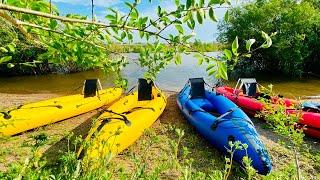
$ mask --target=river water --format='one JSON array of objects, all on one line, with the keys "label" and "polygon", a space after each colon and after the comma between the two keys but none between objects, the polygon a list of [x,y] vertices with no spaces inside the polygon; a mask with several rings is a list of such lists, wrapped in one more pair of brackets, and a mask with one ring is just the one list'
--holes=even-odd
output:
[{"label": "river water", "polygon": [[[97,70],[95,71],[89,71],[70,74],[54,74],[34,76],[4,77],[0,77],[0,93],[48,93],[71,94],[81,91],[76,87],[80,87],[83,83],[84,79],[95,78],[99,78],[104,87],[110,87],[113,85],[114,75],[110,74],[106,75],[101,71]],[[204,77],[208,83],[213,85],[217,82],[213,76],[209,77],[205,71],[206,65],[199,66],[197,60],[191,55],[183,55],[183,60],[181,65],[170,64],[167,68],[161,71],[157,78],[156,82],[158,86],[165,90],[175,91],[179,91],[190,77]],[[273,83],[275,91],[289,97],[312,96],[320,95],[320,79],[313,79],[291,80],[278,77],[263,77],[257,79],[259,83],[265,86]],[[136,84],[138,78],[143,76],[144,70],[134,63],[130,63],[123,71],[123,75],[128,79],[130,87]],[[234,86],[236,82],[230,80],[227,84]],[[130,57],[137,58],[137,54],[126,54]]]}]

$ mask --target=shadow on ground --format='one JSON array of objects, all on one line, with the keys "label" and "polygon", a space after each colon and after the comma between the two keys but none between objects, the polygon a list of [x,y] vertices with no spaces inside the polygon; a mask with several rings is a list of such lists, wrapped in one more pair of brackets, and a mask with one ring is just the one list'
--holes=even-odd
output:
[{"label": "shadow on ground", "polygon": [[71,141],[69,143],[68,141],[68,137],[66,136],[64,137],[59,141],[55,143],[51,146],[43,153],[43,158],[47,159],[48,165],[53,164],[59,160],[57,158],[61,157],[61,153],[67,152],[69,147],[70,152],[75,150],[74,146],[72,142],[75,138],[80,136],[85,138],[90,129],[93,121],[96,118],[102,113],[102,109],[99,109],[85,114],[89,114],[81,118],[86,118],[83,122],[70,131],[71,135],[73,136],[69,137]]}]

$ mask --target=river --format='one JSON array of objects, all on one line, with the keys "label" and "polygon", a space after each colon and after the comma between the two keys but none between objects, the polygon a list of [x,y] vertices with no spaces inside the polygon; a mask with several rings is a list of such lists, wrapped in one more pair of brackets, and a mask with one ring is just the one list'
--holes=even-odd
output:
[{"label": "river", "polygon": [[[105,75],[102,71],[97,70],[93,71],[89,71],[69,74],[53,74],[33,76],[5,77],[0,77],[0,93],[47,93],[68,94],[72,94],[79,92],[79,88],[82,84],[84,79],[95,78],[99,78],[104,87],[110,87],[113,85],[114,75],[111,74]],[[158,86],[165,90],[176,91],[180,90],[190,77],[204,77],[208,83],[213,85],[217,82],[213,76],[209,77],[205,71],[206,65],[199,66],[197,60],[191,55],[183,55],[183,60],[181,65],[170,64],[167,68],[161,71],[157,78],[156,82]],[[265,86],[273,83],[275,91],[289,97],[312,96],[320,95],[320,79],[311,79],[293,80],[277,77],[261,77],[257,79],[259,83]],[[137,78],[142,77],[144,72],[136,63],[130,63],[123,71],[123,76],[127,78],[129,82],[129,87],[133,86],[137,81]],[[136,58],[138,54],[127,54],[129,57]],[[236,82],[230,80],[227,84],[234,86]]]}]

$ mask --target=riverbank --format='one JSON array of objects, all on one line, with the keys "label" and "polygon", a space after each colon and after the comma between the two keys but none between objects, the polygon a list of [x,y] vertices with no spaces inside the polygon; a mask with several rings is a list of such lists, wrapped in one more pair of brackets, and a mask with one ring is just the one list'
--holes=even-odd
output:
[{"label": "riverbank", "polygon": [[[183,158],[193,160],[190,166],[190,172],[200,172],[209,173],[213,170],[224,170],[224,157],[204,140],[186,121],[181,114],[176,104],[176,93],[171,92],[167,92],[168,102],[166,109],[159,119],[135,144],[112,160],[112,164],[111,168],[114,174],[115,179],[120,176],[120,169],[129,174],[137,171],[136,158],[142,158],[147,172],[150,171],[169,159],[163,155],[170,150],[170,142],[179,140],[173,129],[183,129],[185,133],[179,148],[179,158],[181,162],[184,162]],[[31,131],[10,138],[6,140],[1,140],[0,159],[0,171],[5,171],[13,167],[18,163],[23,164],[26,158],[30,157],[35,144],[35,138],[41,135],[47,137],[44,143],[39,150],[46,159],[48,164],[54,164],[60,156],[60,154],[67,151],[68,145],[67,134],[72,132],[74,136],[85,136],[89,129],[93,118],[99,115],[100,110],[96,110],[91,112]],[[294,159],[290,147],[286,147],[281,143],[284,139],[265,127],[263,122],[253,119],[257,129],[272,158],[273,164],[273,176],[288,175],[292,175]],[[20,104],[33,102],[59,96],[55,94],[10,94],[0,93],[1,107],[9,107],[16,106]],[[320,169],[319,162],[313,159],[311,154],[299,153],[299,164],[304,176],[308,179],[315,179],[319,178]],[[167,169],[160,177],[167,179],[175,179],[183,176],[174,169]],[[313,151],[320,149],[320,141],[309,138],[304,139]],[[233,172],[234,177],[246,177],[237,167]],[[184,158],[183,153],[186,147],[189,153]],[[260,179],[261,175],[256,177]]]}]

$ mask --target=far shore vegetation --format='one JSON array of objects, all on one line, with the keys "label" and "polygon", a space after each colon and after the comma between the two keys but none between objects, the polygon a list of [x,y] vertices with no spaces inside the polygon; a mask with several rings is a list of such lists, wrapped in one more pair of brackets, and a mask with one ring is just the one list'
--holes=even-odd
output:
[{"label": "far shore vegetation", "polygon": [[[226,46],[226,45],[220,43],[214,42],[211,43],[207,42],[200,42],[196,41],[192,43],[191,42],[191,47],[189,52],[196,52],[200,51],[205,52],[215,52],[223,50]],[[125,43],[121,44],[116,44],[114,43],[107,46],[111,51],[119,53],[140,53],[142,49],[146,48],[146,44],[142,43],[128,44]],[[167,46],[165,47],[169,48],[171,47]]]}]

